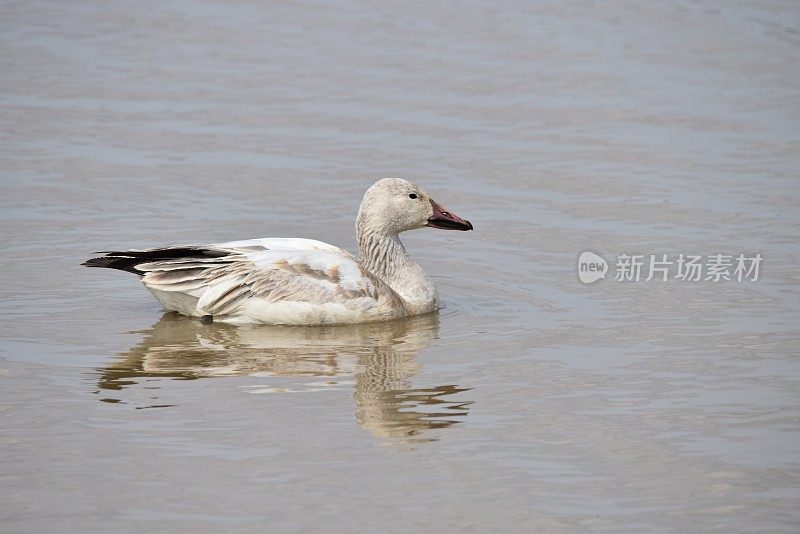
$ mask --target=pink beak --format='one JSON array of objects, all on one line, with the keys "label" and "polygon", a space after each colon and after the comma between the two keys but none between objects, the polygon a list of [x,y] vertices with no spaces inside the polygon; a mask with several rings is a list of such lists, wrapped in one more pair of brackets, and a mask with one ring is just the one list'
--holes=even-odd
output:
[{"label": "pink beak", "polygon": [[433,210],[433,215],[429,218],[426,226],[434,228],[449,230],[460,230],[462,231],[473,230],[473,227],[471,223],[446,210],[444,207],[432,200],[430,200]]}]

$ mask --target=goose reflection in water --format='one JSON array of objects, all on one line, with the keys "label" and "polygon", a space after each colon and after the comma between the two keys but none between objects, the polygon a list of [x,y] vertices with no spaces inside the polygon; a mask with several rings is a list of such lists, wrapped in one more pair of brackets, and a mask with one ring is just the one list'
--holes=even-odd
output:
[{"label": "goose reflection in water", "polygon": [[[323,377],[311,389],[305,383],[305,392],[353,382],[356,422],[379,437],[419,437],[426,429],[445,428],[460,422],[467,414],[471,401],[452,400],[450,396],[470,389],[451,385],[414,389],[409,382],[420,370],[414,356],[431,345],[438,333],[439,321],[437,314],[422,315],[392,322],[323,327],[277,326],[233,326],[222,324],[206,324],[168,312],[151,328],[140,333],[144,334],[143,342],[121,355],[122,359],[100,370],[99,387],[102,391],[120,390],[139,383],[139,379],[157,377],[181,379],[194,379],[230,376],[254,376],[277,380],[281,377]],[[270,384],[245,387],[253,393],[298,391],[293,389]],[[104,402],[120,402],[121,399],[103,398]]]}]

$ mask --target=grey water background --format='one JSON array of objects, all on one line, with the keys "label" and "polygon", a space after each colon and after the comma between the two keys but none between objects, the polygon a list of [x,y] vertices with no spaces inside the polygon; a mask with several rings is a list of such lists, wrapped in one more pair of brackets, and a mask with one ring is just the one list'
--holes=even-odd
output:
[{"label": "grey water background", "polygon": [[[5,1],[0,4],[0,526],[3,532],[246,532],[459,531],[470,532],[654,531],[795,532],[800,528],[800,246],[800,4],[792,1],[526,2],[110,2]],[[353,220],[362,193],[377,177],[402,176],[416,181],[477,228],[469,233],[418,231],[405,235],[406,246],[438,283],[445,307],[440,314],[402,323],[336,328],[231,328],[165,314],[132,275],[77,267],[94,250],[273,236],[317,238],[354,250]],[[617,254],[761,254],[764,258],[758,282],[578,282],[575,261],[585,249],[613,260]]]}]

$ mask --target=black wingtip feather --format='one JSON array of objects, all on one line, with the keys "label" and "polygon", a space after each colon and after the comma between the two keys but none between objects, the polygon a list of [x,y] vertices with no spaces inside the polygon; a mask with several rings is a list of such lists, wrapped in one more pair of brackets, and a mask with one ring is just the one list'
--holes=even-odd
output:
[{"label": "black wingtip feather", "polygon": [[126,257],[110,256],[108,256],[93,258],[89,259],[81,264],[82,266],[108,268],[120,270],[143,276],[144,272],[135,268],[137,264],[144,263],[141,259]]},{"label": "black wingtip feather", "polygon": [[223,257],[229,254],[228,252],[203,248],[181,247],[156,249],[140,251],[135,250],[123,251],[104,251],[105,256],[89,259],[81,264],[83,266],[108,268],[120,270],[143,276],[146,272],[136,269],[139,264],[151,262],[188,258],[200,258]]}]

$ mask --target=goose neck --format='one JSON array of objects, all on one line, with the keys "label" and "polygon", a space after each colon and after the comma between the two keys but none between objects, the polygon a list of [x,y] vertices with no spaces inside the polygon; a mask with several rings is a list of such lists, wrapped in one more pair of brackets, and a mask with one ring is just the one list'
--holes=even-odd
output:
[{"label": "goose neck", "polygon": [[405,248],[396,233],[363,232],[359,231],[357,235],[362,264],[372,273],[380,278],[390,286],[404,301],[406,309],[410,314],[426,313],[437,308],[438,304],[438,296],[432,280],[426,275],[422,269],[407,253]]},{"label": "goose neck", "polygon": [[396,233],[367,232],[358,232],[358,247],[364,265],[372,272],[388,282],[396,275],[398,270],[409,260],[406,250]]}]

